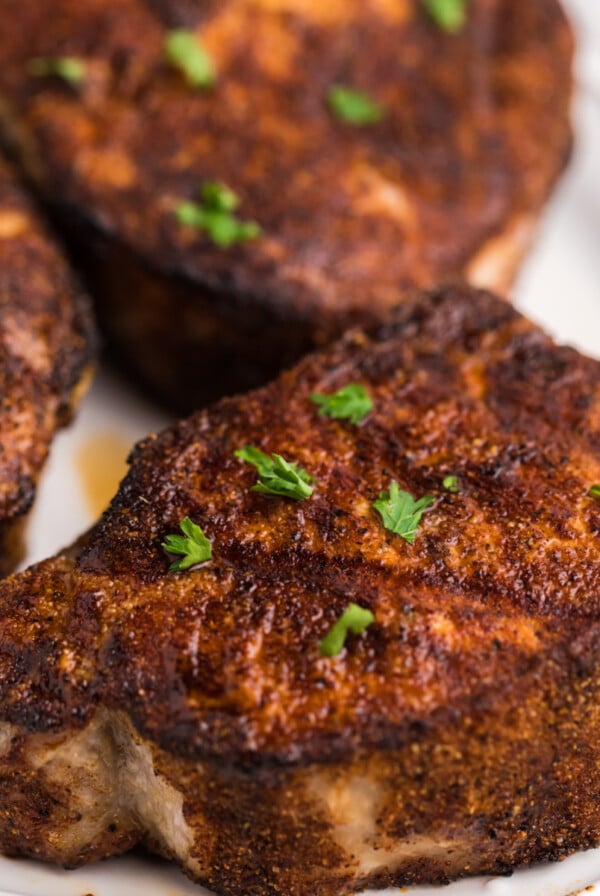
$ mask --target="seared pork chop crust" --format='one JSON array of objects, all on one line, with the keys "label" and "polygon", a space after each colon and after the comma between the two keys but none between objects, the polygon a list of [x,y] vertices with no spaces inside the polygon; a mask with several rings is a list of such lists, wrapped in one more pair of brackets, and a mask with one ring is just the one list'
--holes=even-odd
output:
[{"label": "seared pork chop crust", "polygon": [[67,423],[88,378],[91,361],[93,338],[89,303],[69,271],[64,259],[32,204],[19,186],[14,172],[0,158],[0,572],[6,572],[16,564],[22,551],[22,524],[34,498],[36,483],[56,429]]},{"label": "seared pork chop crust", "polygon": [[[228,896],[333,896],[364,887],[442,880],[560,856],[600,842],[599,666],[600,626],[600,505],[587,491],[600,477],[600,364],[554,342],[512,308],[489,294],[456,285],[405,301],[379,329],[355,332],[256,393],[222,402],[139,444],[115,501],[83,545],[0,585],[0,699],[4,752],[0,764],[0,841],[5,851],[75,864],[119,851],[139,840],[176,859],[193,878]],[[251,492],[256,472],[233,453],[249,443],[299,464],[316,479],[313,496],[297,501]],[[384,528],[371,503],[394,481],[414,496],[433,495],[412,545]],[[161,544],[188,514],[212,541],[213,560],[184,574],[171,572]],[[374,410],[358,425],[319,416],[310,393],[331,391],[360,382],[374,399]],[[321,657],[318,644],[351,601],[371,610],[376,621],[333,658]],[[442,487],[446,476],[456,476],[458,493]]]},{"label": "seared pork chop crust", "polygon": [[[217,4],[156,0],[0,0],[0,15],[18,24],[0,42],[5,121],[30,176],[35,178],[72,236],[97,295],[100,319],[123,362],[171,405],[192,410],[207,398],[257,384],[355,323],[370,324],[399,299],[399,288],[434,284],[451,274],[464,273],[476,284],[506,289],[530,240],[535,219],[567,157],[570,145],[571,34],[557,0],[471,0],[466,28],[450,35],[430,21],[420,0],[229,0]],[[261,237],[226,249],[217,247],[206,233],[178,223],[175,212],[179,201],[198,200],[201,183],[218,179],[239,194],[239,218],[260,223]],[[166,61],[163,49],[169,26],[193,25],[220,73],[214,90],[196,91]],[[382,121],[362,128],[340,121],[328,110],[327,93],[336,83],[360,89],[386,108]],[[75,56],[85,64],[85,79],[77,86],[30,74],[32,57]]]}]

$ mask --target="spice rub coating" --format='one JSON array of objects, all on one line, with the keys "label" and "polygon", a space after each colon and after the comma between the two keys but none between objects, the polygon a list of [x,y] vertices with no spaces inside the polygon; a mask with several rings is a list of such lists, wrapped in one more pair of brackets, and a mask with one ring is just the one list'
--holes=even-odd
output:
[{"label": "spice rub coating", "polygon": [[66,262],[29,199],[24,194],[13,171],[0,158],[0,571],[6,572],[16,564],[22,551],[21,536],[22,524],[33,500],[37,481],[55,431],[68,422],[87,379],[91,362],[93,336],[89,303],[69,271]]},{"label": "spice rub coating", "polygon": [[[190,410],[209,398],[262,383],[309,349],[331,340],[350,325],[372,323],[399,299],[399,290],[461,273],[477,284],[505,291],[530,240],[536,218],[569,154],[572,36],[557,0],[471,0],[464,30],[449,35],[428,17],[420,0],[301,0],[228,0],[219,4],[160,0],[0,0],[0,15],[16,24],[0,42],[5,126],[21,151],[23,162],[73,237],[97,295],[101,321],[123,363],[172,406]],[[222,249],[204,232],[179,223],[175,213],[180,201],[197,201],[203,182],[222,181],[240,197],[239,217],[261,225],[260,237]],[[164,46],[169,27],[193,27],[218,71],[214,89],[196,91],[165,58]],[[385,109],[381,121],[360,127],[338,120],[328,107],[328,90],[340,84],[361,90]],[[76,57],[85,65],[85,78],[75,86],[30,74],[31,58]]]},{"label": "spice rub coating", "polygon": [[[190,875],[219,893],[335,896],[368,887],[440,881],[478,872],[494,873],[596,844],[600,841],[600,651],[600,504],[587,492],[600,478],[600,364],[552,340],[502,300],[459,284],[408,299],[377,329],[356,331],[249,396],[226,400],[140,443],[117,496],[84,545],[0,584],[0,705],[8,747],[1,761],[0,843],[5,851],[74,863],[120,851],[138,840],[177,860]],[[252,492],[257,473],[233,453],[248,443],[295,462],[315,478],[312,497],[297,501]],[[393,480],[415,497],[431,494],[435,500],[420,521],[413,545],[384,528],[372,504]],[[212,542],[212,560],[184,573],[172,573],[161,545],[188,515]],[[373,411],[358,425],[320,416],[310,394],[333,392],[349,383],[361,383],[373,399]],[[351,601],[373,612],[375,621],[333,658],[320,656],[319,643]],[[17,804],[15,783],[26,778],[32,791],[26,806]],[[100,798],[85,802],[96,775]],[[456,476],[457,493],[442,487],[447,476]]]}]

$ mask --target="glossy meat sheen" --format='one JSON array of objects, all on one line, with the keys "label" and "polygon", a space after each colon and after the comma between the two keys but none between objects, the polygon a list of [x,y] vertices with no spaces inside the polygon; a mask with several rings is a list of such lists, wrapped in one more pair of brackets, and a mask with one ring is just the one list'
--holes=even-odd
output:
[{"label": "glossy meat sheen", "polygon": [[[429,20],[419,0],[238,0],[217,3],[165,0],[0,0],[0,16],[16,24],[0,38],[0,91],[4,96],[6,126],[19,146],[28,174],[35,178],[73,236],[97,294],[100,317],[124,363],[171,405],[192,410],[206,398],[260,383],[314,345],[323,344],[352,324],[373,322],[398,299],[400,289],[462,272],[476,283],[505,290],[529,242],[537,215],[569,153],[572,37],[557,0],[471,0],[467,27],[459,35],[447,35]],[[217,248],[205,234],[178,224],[173,213],[179,201],[196,199],[201,182],[214,179],[224,182],[241,196],[240,217],[260,223],[262,238],[228,249]],[[214,91],[195,91],[165,61],[163,48],[168,26],[194,26],[220,72]],[[329,87],[339,83],[362,89],[388,109],[382,122],[362,129],[337,121],[326,108]],[[27,70],[32,57],[81,57],[88,74],[76,90],[56,79],[32,77]]]},{"label": "glossy meat sheen", "polygon": [[[365,887],[442,880],[561,856],[600,841],[600,504],[586,493],[600,478],[600,364],[552,341],[505,302],[457,285],[408,300],[378,331],[352,333],[258,392],[223,402],[139,444],[115,502],[83,545],[0,585],[0,756],[0,842],[5,851],[75,864],[125,849],[138,840],[177,860],[195,879],[228,896],[335,896]],[[301,502],[253,493],[255,472],[233,453],[247,443],[300,464],[317,479],[313,496]],[[416,497],[432,494],[436,501],[420,522],[414,545],[385,530],[371,504],[393,479]],[[213,561],[183,574],[171,573],[161,544],[187,514],[203,528],[213,545]],[[331,392],[353,381],[363,384],[374,399],[374,410],[359,426],[319,416],[309,397],[313,390]],[[334,658],[320,657],[318,643],[352,600],[373,612],[376,622]],[[461,492],[453,495],[441,486],[445,476],[456,475]]]},{"label": "glossy meat sheen", "polygon": [[92,350],[92,328],[88,303],[68,269],[67,264],[30,201],[26,198],[14,175],[0,158],[0,571],[6,572],[16,564],[21,552],[21,525],[34,497],[36,483],[56,429],[68,421],[89,376]]}]

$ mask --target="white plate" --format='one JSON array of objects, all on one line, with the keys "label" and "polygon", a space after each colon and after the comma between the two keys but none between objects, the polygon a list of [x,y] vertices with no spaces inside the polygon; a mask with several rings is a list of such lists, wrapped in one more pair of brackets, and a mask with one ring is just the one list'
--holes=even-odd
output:
[{"label": "white plate", "polygon": [[[600,3],[596,0],[567,0],[579,29],[581,42],[578,66],[579,93],[576,110],[578,138],[575,159],[550,207],[538,243],[518,282],[515,299],[519,307],[561,340],[600,357]],[[74,426],[57,438],[30,524],[28,563],[41,559],[67,544],[88,527],[115,491],[129,446],[148,431],[162,427],[168,419],[103,370],[93,387]],[[146,896],[206,896],[206,891],[188,882],[178,871],[165,863],[129,856],[70,872],[31,862],[0,859],[0,896],[130,896],[134,893]],[[516,873],[510,878],[464,880],[441,890],[434,888],[387,891],[387,896],[482,896],[568,896],[600,879],[600,849],[571,857],[567,861]],[[600,885],[584,892],[600,895]]]}]

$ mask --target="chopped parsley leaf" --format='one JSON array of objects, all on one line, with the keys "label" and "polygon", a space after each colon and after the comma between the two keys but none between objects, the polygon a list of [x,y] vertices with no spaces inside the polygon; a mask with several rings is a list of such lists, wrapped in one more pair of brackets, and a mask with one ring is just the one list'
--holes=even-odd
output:
[{"label": "chopped parsley leaf", "polygon": [[75,87],[79,85],[84,81],[86,74],[85,62],[75,57],[65,56],[60,57],[38,57],[31,60],[28,66],[28,70],[31,75],[39,77],[55,76],[60,78],[69,84]]},{"label": "chopped parsley leaf", "polygon": [[213,87],[217,78],[216,68],[213,61],[195,32],[184,29],[176,29],[169,32],[166,38],[164,48],[165,55],[170,64],[177,68],[182,72],[190,86],[197,89],[207,89]]},{"label": "chopped parsley leaf", "polygon": [[444,478],[442,484],[443,488],[452,493],[459,493],[460,489],[457,476],[453,475],[449,475]]},{"label": "chopped parsley leaf", "polygon": [[341,85],[334,85],[328,90],[327,99],[330,110],[336,118],[343,122],[359,126],[363,126],[377,123],[382,119],[385,113],[384,105],[373,100],[364,92]]},{"label": "chopped parsley leaf", "polygon": [[225,185],[217,181],[206,181],[201,185],[200,193],[202,200],[204,206],[215,211],[228,212],[233,212],[240,205],[240,199],[232,190]]},{"label": "chopped parsley leaf", "polygon": [[372,505],[381,517],[385,528],[403,538],[413,545],[416,531],[425,510],[435,502],[433,496],[426,495],[416,501],[408,492],[400,489],[397,482],[393,481],[388,492],[382,492],[379,498]]},{"label": "chopped parsley leaf", "polygon": [[596,499],[600,500],[600,484],[593,484],[588,491],[588,495]]},{"label": "chopped parsley leaf", "polygon": [[235,456],[253,465],[258,470],[258,482],[252,487],[252,491],[268,495],[273,495],[291,498],[297,500],[304,500],[312,495],[314,478],[296,464],[287,461],[277,453],[269,456],[259,449],[253,446],[246,446],[234,452]]},{"label": "chopped parsley leaf", "polygon": [[374,616],[372,612],[355,604],[351,603],[320,643],[319,648],[322,656],[335,657],[341,652],[345,644],[348,633],[360,635],[374,622]]},{"label": "chopped parsley leaf", "polygon": [[425,9],[428,14],[435,24],[439,26],[442,30],[452,33],[458,33],[465,25],[467,14],[467,0],[422,0]]},{"label": "chopped parsley leaf", "polygon": [[310,397],[312,402],[320,408],[319,412],[320,416],[327,416],[334,419],[348,419],[352,424],[357,424],[363,420],[373,408],[373,401],[365,389],[361,384],[351,383],[332,394],[312,393]]},{"label": "chopped parsley leaf", "polygon": [[175,213],[179,223],[205,232],[218,247],[228,248],[234,244],[257,238],[261,232],[260,226],[255,222],[239,220],[233,213],[240,201],[237,195],[226,186],[215,181],[207,181],[201,187],[200,192],[201,202],[182,201],[177,204]]},{"label": "chopped parsley leaf", "polygon": [[186,516],[180,523],[180,528],[184,535],[167,535],[165,542],[161,545],[166,552],[173,555],[181,555],[180,559],[171,564],[170,571],[182,571],[211,559],[212,555],[212,548],[211,543],[199,526],[192,522],[190,518]]}]

